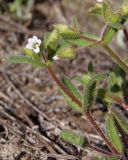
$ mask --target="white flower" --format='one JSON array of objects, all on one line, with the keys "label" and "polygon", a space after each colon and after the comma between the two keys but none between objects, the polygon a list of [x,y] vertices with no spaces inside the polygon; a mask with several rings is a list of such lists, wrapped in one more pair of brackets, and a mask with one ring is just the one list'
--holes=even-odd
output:
[{"label": "white flower", "polygon": [[40,51],[41,40],[36,37],[38,36],[33,36],[33,37],[28,39],[28,45],[27,43],[26,48],[33,50],[35,53],[39,53]]},{"label": "white flower", "polygon": [[60,59],[57,55],[53,57],[53,60],[57,60]]}]

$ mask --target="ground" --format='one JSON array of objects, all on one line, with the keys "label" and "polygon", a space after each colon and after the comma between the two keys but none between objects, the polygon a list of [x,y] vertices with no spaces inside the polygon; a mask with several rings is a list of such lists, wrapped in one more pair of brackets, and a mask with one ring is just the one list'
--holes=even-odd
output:
[{"label": "ground", "polygon": [[[0,65],[0,147],[0,160],[39,160],[70,159],[74,160],[79,158],[85,160],[90,160],[92,155],[98,155],[100,154],[87,148],[85,151],[80,150],[74,146],[66,143],[59,139],[59,133],[64,129],[72,129],[87,134],[90,140],[93,144],[97,144],[102,147],[106,147],[101,139],[91,125],[87,118],[73,110],[69,107],[58,90],[57,86],[50,77],[46,69],[38,68],[26,65],[13,64],[9,64],[1,62]],[[71,22],[72,16],[77,16],[80,22],[82,31],[100,34],[102,28],[104,24],[101,19],[94,17],[93,18],[87,14],[87,10],[94,2],[87,0],[80,1],[76,0],[40,1],[38,0],[33,7],[29,17],[23,22],[19,22],[15,16],[6,12],[0,15],[0,56],[3,57],[9,54],[18,54],[22,52],[29,36],[36,35],[43,39],[44,32],[52,29],[52,25],[56,23],[63,23],[70,24]],[[76,58],[72,60],[58,61],[56,63],[53,67],[59,78],[64,74],[70,77],[86,72],[88,63],[92,61],[97,72],[102,71],[108,71],[114,64],[102,48],[84,48],[79,51]],[[104,120],[101,111],[97,110],[93,113],[98,123],[104,130]],[[116,40],[112,42],[112,47],[116,50],[118,50],[119,55],[124,56],[126,48],[117,48],[117,44]]]}]

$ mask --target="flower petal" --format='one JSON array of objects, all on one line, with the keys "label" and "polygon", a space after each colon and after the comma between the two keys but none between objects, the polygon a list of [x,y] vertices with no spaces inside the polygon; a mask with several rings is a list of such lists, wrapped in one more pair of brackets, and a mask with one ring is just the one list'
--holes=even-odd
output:
[{"label": "flower petal", "polygon": [[38,38],[37,42],[39,45],[40,47],[41,43],[41,40],[39,39]]},{"label": "flower petal", "polygon": [[31,49],[33,49],[32,45],[30,45],[29,42],[26,46],[26,48]]},{"label": "flower petal", "polygon": [[36,53],[39,53],[40,52],[40,48],[38,47],[32,50]]},{"label": "flower petal", "polygon": [[32,39],[33,39],[34,42],[38,40],[37,36],[34,35]]},{"label": "flower petal", "polygon": [[29,38],[28,41],[28,43],[33,43],[33,39],[31,38]]}]

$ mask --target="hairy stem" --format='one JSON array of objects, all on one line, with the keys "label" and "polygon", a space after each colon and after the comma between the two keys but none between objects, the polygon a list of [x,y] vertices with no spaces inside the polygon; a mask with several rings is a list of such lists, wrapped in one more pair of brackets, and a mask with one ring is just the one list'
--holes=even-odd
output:
[{"label": "hairy stem", "polygon": [[127,74],[128,72],[128,67],[125,63],[125,62],[120,59],[120,58],[109,46],[105,45],[103,46],[104,48],[112,58]]},{"label": "hairy stem", "polygon": [[[47,69],[49,73],[53,79],[57,84],[64,92],[66,94],[71,98],[73,102],[75,102],[78,106],[82,108],[82,103],[68,90],[63,83],[59,80],[54,72],[50,66],[47,66]],[[90,121],[91,123],[97,131],[101,137],[102,137],[106,144],[110,149],[113,153],[118,154],[118,152],[108,139],[104,133],[96,123],[90,113],[86,113],[86,115]]]},{"label": "hairy stem", "polygon": [[118,152],[114,146],[113,146],[104,133],[105,132],[101,132],[101,129],[100,129],[91,115],[91,114],[92,113],[88,112],[87,111],[86,116],[90,121],[91,123],[95,128],[99,134],[103,139],[109,147],[113,153],[118,154]]},{"label": "hairy stem", "polygon": [[71,98],[71,100],[77,104],[78,104],[78,106],[82,107],[82,105],[80,101],[67,89],[63,83],[59,80],[50,66],[47,67],[49,73],[53,79],[57,84],[64,92],[65,93]]}]

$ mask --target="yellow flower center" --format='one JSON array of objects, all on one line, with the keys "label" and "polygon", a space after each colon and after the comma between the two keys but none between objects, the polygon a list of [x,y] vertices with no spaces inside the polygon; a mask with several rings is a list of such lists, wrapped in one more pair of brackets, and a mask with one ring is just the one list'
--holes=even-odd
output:
[{"label": "yellow flower center", "polygon": [[36,42],[33,46],[34,49],[37,49],[39,46],[38,42],[37,44]]}]

